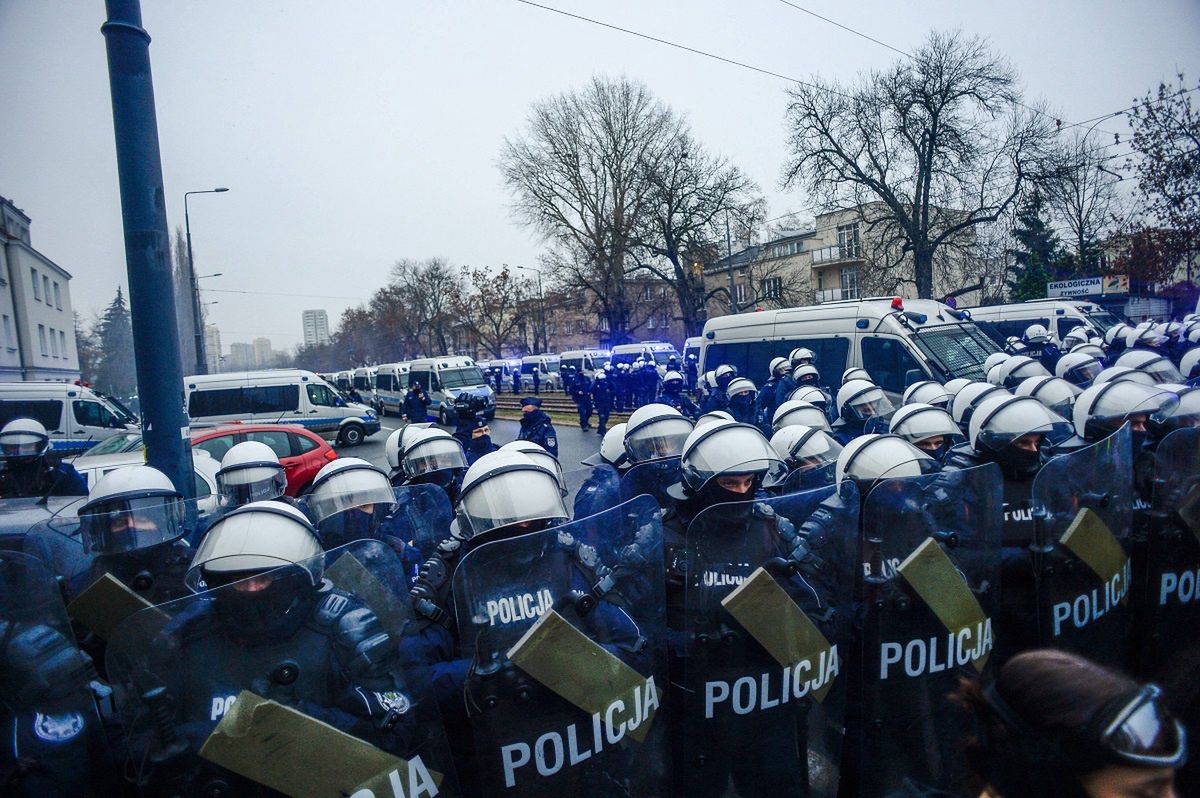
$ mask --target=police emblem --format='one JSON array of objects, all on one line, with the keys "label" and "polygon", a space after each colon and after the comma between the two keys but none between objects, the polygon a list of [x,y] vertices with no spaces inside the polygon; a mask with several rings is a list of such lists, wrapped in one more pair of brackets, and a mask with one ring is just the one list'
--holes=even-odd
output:
[{"label": "police emblem", "polygon": [[395,691],[388,691],[383,693],[377,692],[373,693],[376,698],[385,709],[394,711],[401,714],[406,713],[410,707],[410,702],[405,694]]},{"label": "police emblem", "polygon": [[33,730],[37,737],[48,742],[63,742],[74,738],[84,729],[84,719],[81,713],[75,712],[54,715],[37,712],[33,724]]}]

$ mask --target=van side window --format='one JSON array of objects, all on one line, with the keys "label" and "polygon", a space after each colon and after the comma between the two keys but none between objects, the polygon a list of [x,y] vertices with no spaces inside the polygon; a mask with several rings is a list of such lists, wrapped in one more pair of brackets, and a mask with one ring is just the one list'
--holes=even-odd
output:
[{"label": "van side window", "polygon": [[242,389],[244,394],[245,402],[249,408],[250,412],[257,414],[274,414],[289,413],[299,409],[299,389],[296,384],[271,386],[249,386]]},{"label": "van side window", "polygon": [[1061,317],[1057,319],[1057,337],[1059,341],[1071,330],[1083,325],[1083,320],[1078,318],[1066,317]]},{"label": "van side window", "polygon": [[378,373],[376,379],[376,386],[377,390],[390,391],[393,389],[392,382],[392,375],[389,373]]},{"label": "van side window", "polygon": [[111,427],[117,422],[117,418],[106,408],[98,402],[87,400],[73,400],[73,414],[76,422],[83,426],[104,427]]},{"label": "van side window", "polygon": [[62,416],[62,401],[56,400],[5,400],[0,402],[0,427],[12,420],[18,418],[31,418],[38,421],[50,432],[61,431],[60,427]]},{"label": "van side window", "polygon": [[749,378],[759,386],[768,379],[769,362],[775,357],[787,357],[795,347],[806,347],[812,350],[816,357],[816,365],[821,374],[822,382],[827,385],[837,384],[846,365],[850,339],[841,337],[822,338],[722,344],[712,344],[706,348],[702,370],[709,371],[723,364],[731,364],[737,367],[739,375]]},{"label": "van side window", "polygon": [[872,337],[863,337],[860,342],[863,368],[869,373],[876,384],[885,390],[895,393],[902,393],[906,387],[905,376],[909,370],[916,369],[924,375],[924,371],[908,351],[901,340],[889,337]]},{"label": "van side window", "polygon": [[308,384],[306,388],[309,402],[315,406],[328,407],[336,407],[336,398],[334,394],[327,386],[318,384]]},{"label": "van side window", "polygon": [[228,388],[226,389],[202,390],[193,391],[189,398],[188,413],[190,417],[195,418],[224,415],[234,415],[246,412],[241,400],[241,388]]}]

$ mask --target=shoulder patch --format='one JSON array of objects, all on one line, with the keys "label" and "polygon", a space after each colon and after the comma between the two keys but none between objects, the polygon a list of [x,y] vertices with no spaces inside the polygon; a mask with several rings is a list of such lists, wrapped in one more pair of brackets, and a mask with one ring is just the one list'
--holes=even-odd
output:
[{"label": "shoulder patch", "polygon": [[61,714],[45,714],[36,712],[33,723],[33,731],[38,738],[45,741],[56,743],[63,742],[73,739],[83,731],[84,725],[84,719],[82,713],[72,712]]},{"label": "shoulder patch", "polygon": [[411,703],[405,694],[397,691],[387,691],[385,692],[373,692],[373,694],[384,709],[394,711],[400,714],[406,713],[411,708]]}]

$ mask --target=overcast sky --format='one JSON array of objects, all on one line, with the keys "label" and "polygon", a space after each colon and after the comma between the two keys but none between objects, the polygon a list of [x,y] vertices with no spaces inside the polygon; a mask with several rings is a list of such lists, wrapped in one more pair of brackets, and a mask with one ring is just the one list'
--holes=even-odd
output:
[{"label": "overcast sky", "polygon": [[[806,197],[778,190],[779,171],[785,159],[784,81],[508,0],[305,1],[229,0],[141,0],[151,51],[169,224],[183,226],[183,192],[226,185],[231,191],[189,199],[197,272],[225,275],[202,282],[211,320],[221,328],[224,345],[266,335],[278,349],[300,342],[302,309],[326,308],[334,325],[343,309],[368,297],[398,258],[445,257],[456,263],[480,266],[535,265],[541,242],[515,222],[495,162],[504,138],[519,133],[531,102],[584,84],[595,72],[634,77],[690,120],[699,139],[747,170],[767,193],[772,217],[806,207]],[[72,273],[72,300],[85,318],[102,308],[126,279],[107,66],[102,34],[103,0],[0,0],[0,192],[32,217],[33,246]],[[1019,69],[1029,100],[1044,99],[1068,123],[1118,110],[1182,69],[1193,83],[1200,72],[1200,1],[1033,0],[928,2],[796,0],[797,4],[901,49],[916,48],[931,27],[985,35]],[[885,66],[899,57],[892,51],[773,0],[543,0],[548,5],[801,79],[814,75],[850,81],[861,70]],[[1111,131],[1126,129],[1112,119],[1098,126]]]}]

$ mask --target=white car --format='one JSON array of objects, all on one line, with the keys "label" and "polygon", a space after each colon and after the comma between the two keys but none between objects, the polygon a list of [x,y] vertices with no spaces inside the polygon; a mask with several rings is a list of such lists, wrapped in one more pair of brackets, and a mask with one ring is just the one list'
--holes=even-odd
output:
[{"label": "white car", "polygon": [[[207,452],[201,449],[193,449],[193,457],[197,506],[201,513],[206,515],[217,511],[219,497],[216,475],[221,464]],[[145,449],[140,449],[131,452],[76,458],[72,465],[86,480],[89,491],[101,477],[110,472],[125,467],[145,464]]]}]

